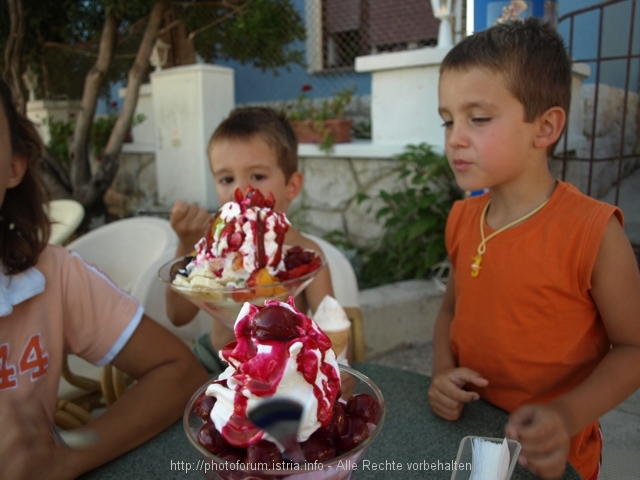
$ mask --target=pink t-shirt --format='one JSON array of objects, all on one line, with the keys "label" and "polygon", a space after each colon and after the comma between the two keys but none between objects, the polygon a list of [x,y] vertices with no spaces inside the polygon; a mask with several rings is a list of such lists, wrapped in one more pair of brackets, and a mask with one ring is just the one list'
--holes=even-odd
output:
[{"label": "pink t-shirt", "polygon": [[77,254],[60,247],[50,245],[42,253],[35,268],[14,276],[0,275],[0,409],[10,400],[29,401],[39,398],[48,411],[54,412],[60,378],[63,353],[73,353],[96,365],[106,365],[119,353],[137,327],[143,314],[143,308],[135,299],[122,292],[109,278],[95,267],[87,263]]}]

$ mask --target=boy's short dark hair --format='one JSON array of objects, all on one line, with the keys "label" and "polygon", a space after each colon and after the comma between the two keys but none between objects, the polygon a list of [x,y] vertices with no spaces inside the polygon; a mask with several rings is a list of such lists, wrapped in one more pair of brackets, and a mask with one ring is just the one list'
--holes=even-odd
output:
[{"label": "boy's short dark hair", "polygon": [[215,130],[209,142],[208,151],[216,141],[225,140],[240,140],[247,139],[259,134],[275,152],[279,167],[284,173],[286,183],[298,169],[298,141],[295,133],[283,114],[276,112],[273,108],[263,107],[241,107],[232,111],[228,118],[223,121]]},{"label": "boy's short dark hair", "polygon": [[[524,108],[525,122],[531,122],[551,107],[559,106],[564,109],[568,117],[571,95],[572,62],[567,53],[562,38],[549,24],[541,24],[538,19],[531,17],[523,21],[511,21],[496,25],[486,30],[474,34],[461,41],[447,54],[440,67],[440,73],[450,70],[463,70],[473,67],[485,68],[493,73],[502,75],[509,91],[520,101]],[[553,151],[555,144],[550,147],[550,155]]]}]

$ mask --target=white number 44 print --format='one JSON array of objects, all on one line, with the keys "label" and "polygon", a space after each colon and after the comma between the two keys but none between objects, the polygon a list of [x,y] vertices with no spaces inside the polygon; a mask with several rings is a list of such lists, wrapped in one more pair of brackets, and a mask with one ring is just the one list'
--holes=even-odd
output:
[{"label": "white number 44 print", "polygon": [[34,381],[45,374],[48,368],[48,354],[43,351],[40,334],[35,334],[30,337],[25,346],[18,365],[19,373],[14,365],[8,363],[9,351],[9,343],[0,344],[0,390],[16,388],[18,385],[18,376],[29,372],[31,381]]}]

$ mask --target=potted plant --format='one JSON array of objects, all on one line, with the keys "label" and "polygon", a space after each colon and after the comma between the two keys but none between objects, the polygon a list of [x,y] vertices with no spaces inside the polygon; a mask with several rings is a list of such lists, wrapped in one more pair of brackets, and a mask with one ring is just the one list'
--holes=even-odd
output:
[{"label": "potted plant", "polygon": [[324,99],[319,106],[307,97],[307,93],[313,88],[309,85],[303,85],[301,93],[294,104],[288,108],[286,115],[298,138],[299,143],[317,143],[322,151],[329,153],[335,143],[345,143],[351,141],[351,132],[353,125],[353,120],[344,118],[344,109],[351,102],[355,87],[347,87],[340,90],[330,99]]}]

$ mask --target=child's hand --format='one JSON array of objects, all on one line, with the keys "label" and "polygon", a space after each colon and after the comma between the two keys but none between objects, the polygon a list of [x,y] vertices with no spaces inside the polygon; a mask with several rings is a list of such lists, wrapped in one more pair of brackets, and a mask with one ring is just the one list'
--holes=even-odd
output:
[{"label": "child's hand", "polygon": [[187,247],[192,250],[194,246],[202,237],[207,227],[210,217],[208,211],[195,204],[188,203],[178,200],[174,205],[171,212],[170,221],[172,227],[178,236],[181,245]]},{"label": "child's hand", "polygon": [[55,445],[53,443],[49,426],[43,407],[33,402],[26,402],[17,409],[17,405],[10,405],[0,410],[0,478],[22,479],[39,478],[55,478],[53,471]]},{"label": "child's hand", "polygon": [[435,414],[447,420],[455,421],[460,417],[464,404],[476,400],[480,398],[478,393],[462,390],[466,384],[471,383],[480,387],[486,387],[489,382],[478,373],[468,368],[461,368],[453,368],[433,377],[428,393],[429,401],[431,407]]},{"label": "child's hand", "polygon": [[506,437],[519,441],[522,446],[519,458],[519,463],[530,470],[535,474],[546,479],[559,478],[565,470],[570,447],[570,437],[567,426],[567,422],[560,410],[550,405],[525,405],[511,414],[509,421],[505,428]]}]

